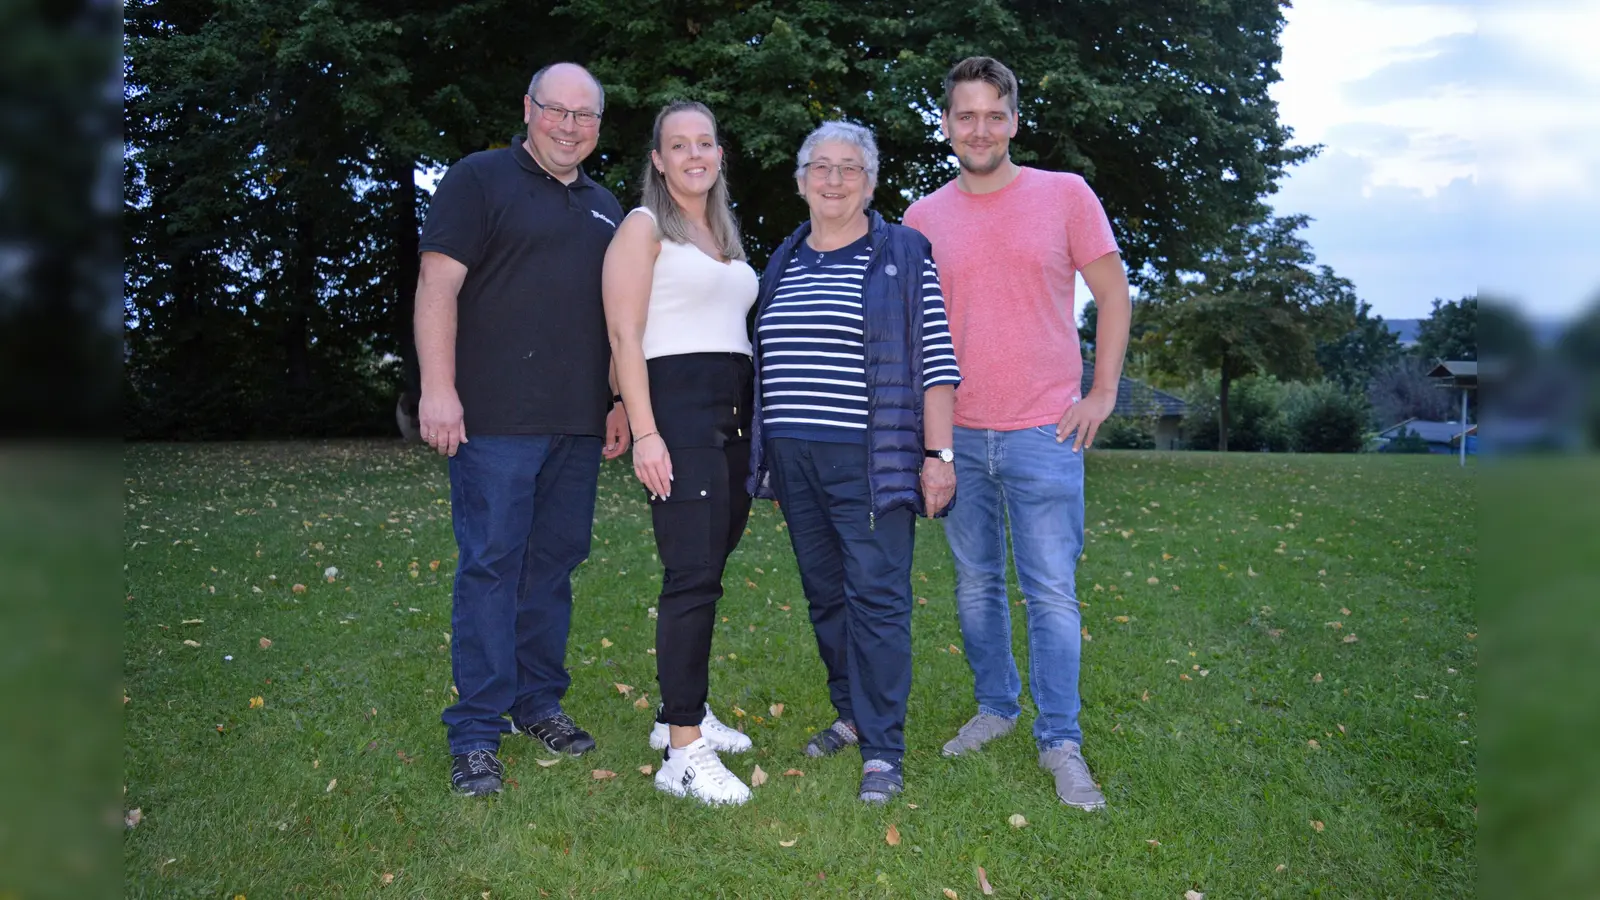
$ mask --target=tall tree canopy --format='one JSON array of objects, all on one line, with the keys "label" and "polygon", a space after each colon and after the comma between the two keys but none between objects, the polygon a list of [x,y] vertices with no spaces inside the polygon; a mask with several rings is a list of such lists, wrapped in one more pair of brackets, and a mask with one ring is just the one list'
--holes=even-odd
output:
[{"label": "tall tree canopy", "polygon": [[793,181],[794,155],[804,134],[825,118],[848,117],[874,128],[884,158],[874,205],[890,216],[955,174],[936,126],[943,73],[964,55],[987,54],[1004,60],[1021,78],[1021,131],[1012,149],[1019,162],[1083,173],[1103,199],[1136,283],[1155,284],[1197,267],[1293,163],[1312,151],[1292,146],[1267,90],[1277,77],[1280,0],[1201,4],[1172,0],[1127,4],[1030,0],[806,0],[468,0],[278,0],[132,0],[127,4],[126,301],[130,335],[130,426],[145,433],[198,434],[329,431],[337,421],[369,428],[384,415],[369,399],[402,372],[373,366],[387,352],[410,364],[417,225],[427,206],[414,175],[508,140],[521,130],[519,95],[537,66],[563,58],[587,64],[608,88],[601,142],[587,168],[631,203],[656,108],[671,98],[701,99],[717,113],[729,152],[730,187],[757,261],[806,215]]}]

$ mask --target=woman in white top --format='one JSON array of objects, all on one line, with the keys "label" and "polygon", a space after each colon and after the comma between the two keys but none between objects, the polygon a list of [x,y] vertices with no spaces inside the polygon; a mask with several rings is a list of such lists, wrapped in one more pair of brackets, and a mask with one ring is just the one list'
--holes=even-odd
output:
[{"label": "woman in white top", "polygon": [[656,656],[661,703],[650,744],[666,752],[655,782],[658,789],[711,804],[746,802],[751,791],[721,763],[717,753],[749,750],[750,738],[718,722],[707,704],[709,654],[725,563],[743,534],[751,502],[744,485],[748,470],[753,377],[747,316],[758,291],[758,277],[746,261],[728,198],[714,116],[699,102],[678,101],[665,106],[656,117],[650,159],[644,171],[642,205],[626,216],[606,254],[603,272],[604,302],[618,382],[633,434],[633,470],[650,496],[655,536],[664,574],[658,605]]}]

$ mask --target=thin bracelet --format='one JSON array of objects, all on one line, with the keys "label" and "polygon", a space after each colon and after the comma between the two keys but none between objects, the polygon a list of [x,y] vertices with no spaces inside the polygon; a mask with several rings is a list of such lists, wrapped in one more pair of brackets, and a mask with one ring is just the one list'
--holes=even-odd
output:
[{"label": "thin bracelet", "polygon": [[646,438],[653,436],[659,436],[658,431],[652,431],[643,435],[635,436],[632,442],[636,444]]}]

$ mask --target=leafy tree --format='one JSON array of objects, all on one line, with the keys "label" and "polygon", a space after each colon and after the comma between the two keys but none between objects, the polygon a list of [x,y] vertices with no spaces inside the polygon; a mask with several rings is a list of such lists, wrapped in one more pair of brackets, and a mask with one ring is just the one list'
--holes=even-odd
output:
[{"label": "leafy tree", "polygon": [[[1252,375],[1239,380],[1232,391],[1229,436],[1231,447],[1248,452],[1286,452],[1292,449],[1292,436],[1283,413],[1285,386],[1272,376]],[[1182,423],[1182,431],[1186,447],[1195,450],[1220,450],[1220,380],[1211,374],[1195,382],[1184,394],[1188,407]]]},{"label": "leafy tree", "polygon": [[[807,214],[792,180],[800,138],[825,117],[853,118],[874,128],[884,157],[874,204],[890,216],[955,174],[936,128],[941,76],[961,56],[987,52],[1009,63],[1022,80],[1018,161],[1084,173],[1105,202],[1136,280],[1153,280],[1196,263],[1308,149],[1293,147],[1267,92],[1276,77],[1282,11],[1276,0],[1200,5],[1168,0],[1135,5],[1021,0],[978,4],[945,0],[778,3],[771,0],[467,0],[290,0],[257,4],[212,0],[132,0],[124,6],[127,60],[126,251],[131,394],[145,405],[209,401],[244,428],[322,430],[318,397],[367,389],[375,360],[392,353],[412,370],[411,301],[416,279],[416,232],[427,199],[414,188],[415,173],[508,140],[521,129],[518,95],[536,66],[562,58],[586,62],[607,86],[606,119],[589,169],[628,202],[635,196],[650,122],[661,102],[682,96],[704,100],[717,112],[728,147],[731,191],[756,261]],[[183,378],[197,370],[230,382],[225,389]],[[170,417],[176,434],[197,416]]]},{"label": "leafy tree", "polygon": [[1258,372],[1291,379],[1316,372],[1315,346],[1329,335],[1348,330],[1347,314],[1355,302],[1351,284],[1326,266],[1316,267],[1314,255],[1300,233],[1309,218],[1263,216],[1248,224],[1236,226],[1223,243],[1207,253],[1193,273],[1163,285],[1154,292],[1164,308],[1163,339],[1176,364],[1196,374],[1206,371],[1219,372],[1217,449],[1229,450],[1230,387],[1235,380]]},{"label": "leafy tree", "polygon": [[1476,295],[1469,295],[1457,301],[1433,300],[1431,315],[1420,323],[1415,353],[1428,362],[1459,360],[1476,360],[1478,356],[1478,299]]},{"label": "leafy tree", "polygon": [[1337,384],[1344,393],[1353,395],[1364,393],[1378,373],[1399,358],[1402,352],[1398,336],[1391,331],[1382,317],[1371,313],[1370,305],[1350,294],[1337,301],[1343,309],[1340,315],[1352,324],[1347,331],[1316,346],[1316,358],[1325,378]]}]

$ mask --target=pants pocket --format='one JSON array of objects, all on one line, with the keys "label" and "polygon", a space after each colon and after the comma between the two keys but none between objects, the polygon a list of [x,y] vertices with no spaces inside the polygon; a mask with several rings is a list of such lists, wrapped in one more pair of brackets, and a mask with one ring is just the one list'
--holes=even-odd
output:
[{"label": "pants pocket", "polygon": [[714,486],[708,477],[691,475],[676,477],[670,497],[650,501],[655,538],[662,565],[668,569],[687,569],[708,567],[712,563],[713,545],[720,537],[712,534],[712,505],[714,501]]}]

